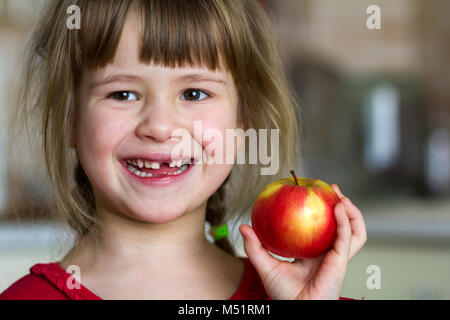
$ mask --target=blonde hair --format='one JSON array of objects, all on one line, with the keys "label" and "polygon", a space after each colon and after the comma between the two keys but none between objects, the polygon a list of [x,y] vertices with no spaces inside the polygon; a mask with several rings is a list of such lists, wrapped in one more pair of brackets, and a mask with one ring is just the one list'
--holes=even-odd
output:
[{"label": "blonde hair", "polygon": [[[160,64],[171,67],[182,66],[205,66],[212,70],[220,69],[219,57],[223,57],[224,65],[233,77],[239,96],[238,112],[245,129],[279,129],[280,142],[279,162],[281,166],[276,176],[260,176],[260,165],[235,165],[222,186],[208,199],[206,219],[211,225],[219,225],[239,213],[243,217],[264,185],[288,172],[300,155],[299,129],[301,114],[295,95],[286,78],[269,18],[265,10],[258,1],[240,0],[118,0],[112,1],[60,0],[49,1],[34,29],[28,48],[21,88],[20,102],[12,121],[17,124],[25,124],[31,135],[39,137],[54,200],[52,210],[55,216],[68,222],[80,237],[85,236],[96,222],[93,190],[74,150],[70,148],[70,138],[76,127],[77,111],[77,94],[83,70],[93,68],[103,68],[113,60],[127,15],[134,8],[140,15],[143,26],[141,57],[142,62]],[[67,9],[71,5],[77,5],[81,10],[81,29],[70,30],[66,27]],[[233,248],[226,239],[215,241],[217,245],[233,255]],[[273,150],[269,143],[269,153]]]}]

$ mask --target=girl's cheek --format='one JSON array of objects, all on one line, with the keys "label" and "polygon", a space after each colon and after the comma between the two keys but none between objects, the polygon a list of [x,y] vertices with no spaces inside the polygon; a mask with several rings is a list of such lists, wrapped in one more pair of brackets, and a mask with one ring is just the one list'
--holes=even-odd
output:
[{"label": "girl's cheek", "polygon": [[80,128],[81,129],[79,134],[84,141],[89,144],[89,151],[97,154],[101,154],[107,152],[111,152],[111,149],[122,139],[131,123],[127,117],[123,115],[115,115],[114,113],[100,112],[92,109],[91,111],[84,114]]}]

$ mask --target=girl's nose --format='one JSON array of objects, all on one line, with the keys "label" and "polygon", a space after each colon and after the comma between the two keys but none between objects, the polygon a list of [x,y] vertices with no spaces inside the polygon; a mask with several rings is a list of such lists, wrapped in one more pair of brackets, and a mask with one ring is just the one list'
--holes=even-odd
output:
[{"label": "girl's nose", "polygon": [[168,104],[160,103],[156,103],[153,105],[148,105],[144,108],[142,113],[142,117],[138,126],[136,129],[136,134],[141,138],[150,139],[156,141],[163,142],[169,139],[176,128],[176,124],[175,122],[176,116],[175,112],[174,107]]}]

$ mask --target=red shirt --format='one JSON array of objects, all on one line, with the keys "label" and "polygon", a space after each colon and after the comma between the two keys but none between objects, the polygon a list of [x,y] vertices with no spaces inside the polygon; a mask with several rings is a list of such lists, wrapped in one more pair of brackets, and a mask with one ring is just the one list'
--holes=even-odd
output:
[{"label": "red shirt", "polygon": [[[57,261],[52,263],[40,263],[33,265],[30,269],[30,273],[17,280],[0,295],[0,300],[103,300],[81,284],[77,285],[73,288],[67,287],[67,279],[72,276],[64,270]],[[245,260],[245,268],[242,280],[237,290],[228,300],[270,300],[261,281],[259,276],[247,257]],[[70,279],[72,286],[77,283],[75,279]],[[347,298],[339,298],[343,301]]]},{"label": "red shirt", "polygon": [[[0,295],[0,300],[103,300],[81,284],[72,289],[67,286],[67,279],[72,276],[64,270],[57,261],[52,263],[40,263],[33,265],[30,269],[30,273],[24,276],[15,282],[2,293]],[[245,263],[244,275],[238,288],[229,300],[259,300],[270,299],[266,293],[261,281],[256,271],[248,259],[244,259]],[[68,280],[73,286],[78,283],[75,279]]]}]

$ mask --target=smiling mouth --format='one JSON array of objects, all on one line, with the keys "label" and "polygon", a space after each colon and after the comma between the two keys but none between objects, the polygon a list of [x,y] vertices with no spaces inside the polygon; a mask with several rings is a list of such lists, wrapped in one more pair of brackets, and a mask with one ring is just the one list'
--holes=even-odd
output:
[{"label": "smiling mouth", "polygon": [[139,177],[147,178],[154,177],[174,176],[182,174],[185,171],[192,165],[192,159],[182,159],[169,162],[151,161],[144,160],[140,159],[126,159],[126,165],[127,169],[135,175]]}]

